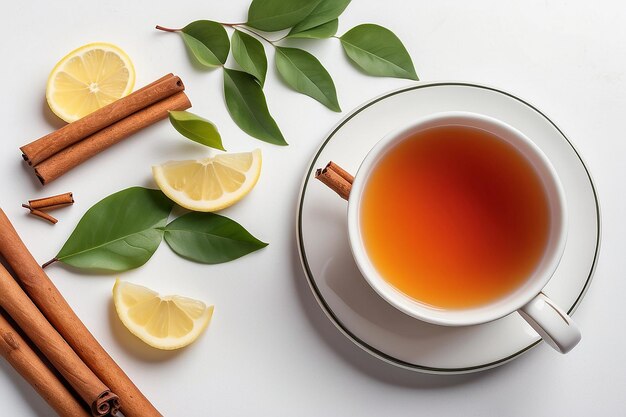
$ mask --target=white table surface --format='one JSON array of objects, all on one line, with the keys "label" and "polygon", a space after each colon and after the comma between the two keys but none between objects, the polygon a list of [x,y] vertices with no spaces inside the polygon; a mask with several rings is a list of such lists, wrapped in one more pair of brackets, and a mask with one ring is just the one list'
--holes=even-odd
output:
[{"label": "white table surface", "polygon": [[[489,84],[510,91],[537,105],[563,129],[581,152],[595,179],[601,201],[603,225],[602,250],[594,281],[574,317],[582,328],[583,340],[573,352],[562,357],[544,345],[495,370],[465,376],[430,376],[399,369],[371,357],[340,334],[318,307],[302,273],[295,245],[294,216],[303,170],[326,132],[343,116],[286,88],[271,67],[265,87],[269,106],[291,146],[280,148],[246,137],[230,119],[223,104],[221,71],[200,71],[190,64],[180,38],[153,30],[155,24],[178,27],[196,19],[244,20],[249,1],[4,1],[0,14],[0,75],[4,82],[1,102],[0,203],[37,259],[43,262],[55,255],[83,213],[102,197],[132,185],[153,186],[149,166],[166,160],[201,157],[207,150],[185,141],[164,121],[100,155],[43,189],[22,163],[17,147],[61,125],[48,111],[44,99],[45,81],[54,63],[73,48],[92,41],[108,41],[122,46],[131,56],[137,69],[137,86],[141,86],[170,71],[182,76],[196,112],[216,122],[230,151],[262,148],[264,160],[262,178],[250,196],[225,212],[271,246],[234,262],[209,267],[179,259],[164,243],[145,266],[117,276],[168,293],[193,296],[217,306],[208,332],[189,348],[175,352],[154,351],[129,334],[113,313],[110,293],[115,277],[83,274],[55,264],[47,272],[91,331],[165,416],[304,416],[377,415],[554,416],[621,415],[626,408],[626,347],[624,298],[626,294],[625,198],[626,38],[626,6],[620,1],[472,1],[354,0],[341,18],[339,34],[360,23],[375,22],[390,28],[404,41],[423,80],[463,80]],[[342,108],[347,111],[374,96],[411,83],[406,80],[367,77],[354,70],[346,60],[337,40],[296,42],[315,52],[335,79]],[[1,416],[50,416],[52,411],[6,362],[0,360],[0,398]],[[74,191],[77,204],[54,214],[61,220],[55,227],[29,216],[19,205],[30,198]]]}]

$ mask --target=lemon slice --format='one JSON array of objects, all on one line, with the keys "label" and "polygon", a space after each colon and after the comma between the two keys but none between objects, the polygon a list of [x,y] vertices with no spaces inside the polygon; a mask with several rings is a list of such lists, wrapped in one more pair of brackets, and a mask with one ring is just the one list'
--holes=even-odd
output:
[{"label": "lemon slice", "polygon": [[158,186],[168,197],[181,206],[190,210],[207,212],[220,210],[230,206],[238,201],[248,194],[258,181],[262,164],[261,151],[257,149],[251,152],[239,153],[225,153],[200,160],[171,161],[161,165],[153,166],[153,176]]},{"label": "lemon slice", "polygon": [[59,117],[67,122],[72,122],[132,92],[135,80],[135,72],[132,62],[126,53],[117,46],[106,43],[91,43],[74,50],[61,59],[52,70],[47,81],[46,98],[50,109]]},{"label": "lemon slice", "polygon": [[119,317],[128,330],[152,347],[164,350],[172,350],[184,347],[195,341],[206,328],[210,321],[214,310],[213,306],[208,307],[201,301],[175,295],[163,296],[145,287],[121,281],[117,279],[113,288],[113,298],[115,307]]}]

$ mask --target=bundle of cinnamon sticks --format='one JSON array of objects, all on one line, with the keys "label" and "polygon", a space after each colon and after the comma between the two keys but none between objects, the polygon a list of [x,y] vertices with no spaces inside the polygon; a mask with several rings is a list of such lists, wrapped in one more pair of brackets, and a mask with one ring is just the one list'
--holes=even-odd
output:
[{"label": "bundle of cinnamon sticks", "polygon": [[97,154],[142,129],[168,116],[168,112],[174,110],[186,110],[192,106],[184,91],[184,86],[179,77],[169,74],[147,86],[45,136],[20,148],[23,158],[33,169],[40,182],[45,185]]},{"label": "bundle of cinnamon sticks", "polygon": [[54,210],[71,205],[74,203],[73,193],[67,191],[67,193],[41,198],[30,200],[28,204],[22,204],[23,207],[29,210],[32,215],[39,217],[53,224],[55,224],[59,221],[54,217],[46,212],[50,210]]},{"label": "bundle of cinnamon sticks", "polygon": [[[41,395],[61,417],[114,416],[120,409],[126,417],[157,417],[161,415],[106,352],[76,315],[49,278],[30,253],[6,216],[0,208],[0,255],[12,271],[8,271],[0,262],[0,353]],[[44,356],[54,369],[49,368],[40,355]],[[34,344],[32,349],[27,340]]]}]

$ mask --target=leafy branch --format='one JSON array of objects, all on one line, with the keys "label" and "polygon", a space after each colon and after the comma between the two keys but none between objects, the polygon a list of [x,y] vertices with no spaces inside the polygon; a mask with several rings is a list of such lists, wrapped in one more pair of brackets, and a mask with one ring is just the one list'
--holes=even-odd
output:
[{"label": "leafy branch", "polygon": [[[275,48],[274,64],[281,77],[289,87],[318,101],[333,111],[341,111],[332,77],[317,58],[303,49],[281,46],[280,42],[286,39],[319,39],[334,38],[339,40],[348,58],[366,74],[419,80],[411,59],[403,44],[393,32],[381,26],[373,24],[358,25],[341,36],[336,36],[339,17],[349,4],[351,0],[253,0],[249,8],[247,21],[243,23],[226,23],[207,20],[195,21],[180,29],[172,29],[156,25],[157,30],[180,33],[191,56],[199,63],[208,68],[222,67],[224,71],[224,93],[226,105],[230,116],[242,130],[255,138],[278,145],[288,145],[269,110],[263,90],[267,72],[267,57],[261,40]],[[274,41],[260,32],[282,32],[288,29],[288,34]],[[224,67],[230,50],[240,69],[235,69]],[[234,29],[230,40],[225,28]]]},{"label": "leafy branch", "polygon": [[149,260],[163,240],[179,256],[199,263],[212,264],[228,262],[260,249],[268,245],[253,236],[243,227],[229,218],[213,213],[189,212],[168,223],[168,218],[174,205],[161,191],[139,187],[131,187],[108,196],[90,208],[84,215],[56,257],[45,263],[44,267],[58,261],[83,270],[119,272],[139,267]]}]

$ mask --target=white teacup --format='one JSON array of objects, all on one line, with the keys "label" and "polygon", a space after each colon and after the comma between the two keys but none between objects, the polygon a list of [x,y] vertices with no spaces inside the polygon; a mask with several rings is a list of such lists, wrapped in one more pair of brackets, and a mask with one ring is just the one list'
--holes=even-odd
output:
[{"label": "white teacup", "polygon": [[[364,159],[353,182],[349,197],[348,220],[350,245],[357,264],[365,279],[380,296],[396,308],[413,317],[431,323],[449,326],[473,325],[492,321],[517,311],[541,336],[548,344],[561,353],[569,352],[580,340],[581,334],[577,326],[567,314],[542,292],[556,270],[564,250],[567,236],[567,215],[564,193],[556,172],[547,157],[534,143],[518,130],[491,117],[467,112],[446,112],[429,116],[389,134],[377,143]],[[433,308],[406,295],[387,282],[379,273],[368,256],[363,241],[360,217],[362,196],[370,174],[389,149],[413,134],[425,129],[448,125],[458,125],[483,129],[514,146],[532,165],[542,181],[549,206],[551,220],[547,247],[542,258],[531,275],[513,292],[488,304],[472,308],[450,310]]]}]

